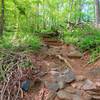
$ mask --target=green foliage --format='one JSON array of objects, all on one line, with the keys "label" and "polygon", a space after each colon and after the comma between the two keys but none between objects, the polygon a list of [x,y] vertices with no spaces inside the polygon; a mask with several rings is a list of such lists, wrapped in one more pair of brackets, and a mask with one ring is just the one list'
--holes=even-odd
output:
[{"label": "green foliage", "polygon": [[[87,24],[77,26],[76,24],[82,22],[89,22],[93,20],[94,20],[94,0],[49,0],[5,0],[5,25],[5,32],[3,36],[0,40],[0,48],[13,49],[20,49],[24,50],[29,49],[37,49],[40,47],[41,43],[39,37],[38,37],[32,34],[35,33],[39,33],[38,36],[42,36],[44,34],[48,34],[46,33],[57,31],[55,30],[60,31],[61,35],[60,38],[66,43],[70,43],[75,45],[79,47],[81,51],[83,51],[93,49],[97,49],[100,44],[100,38],[99,40],[100,35],[100,31],[94,28]],[[69,22],[74,23],[74,25],[69,25]],[[1,8],[1,4],[0,3],[0,8]],[[1,10],[0,9],[0,14],[1,12]]]},{"label": "green foliage", "polygon": [[77,45],[78,41],[79,41],[79,39],[81,36],[83,32],[80,28],[76,28],[71,31],[67,30],[69,31],[64,31],[64,37],[63,35],[65,43],[70,43],[76,45]]},{"label": "green foliage", "polygon": [[89,62],[91,62],[95,61],[95,60],[99,55],[100,57],[100,30],[95,28],[92,27],[94,26],[88,25],[83,25],[85,26],[81,28],[77,28],[79,27],[72,29],[74,30],[69,31],[68,29],[68,31],[64,31],[64,39],[65,43],[69,43],[68,44],[70,43],[75,45],[79,48],[81,49],[79,50],[83,52],[88,50],[91,54],[91,57]]},{"label": "green foliage", "polygon": [[5,33],[5,35],[3,35],[3,36],[0,40],[0,48],[11,49],[18,49],[16,48],[25,50],[28,49],[33,49],[33,50],[37,49],[41,46],[41,42],[39,38],[39,37],[36,36],[32,34],[22,33],[24,32],[20,33]]},{"label": "green foliage", "polygon": [[96,47],[96,48],[91,50],[91,55],[89,63],[91,63],[99,59],[97,58],[100,58],[100,46]]},{"label": "green foliage", "polygon": [[80,49],[83,50],[88,50],[98,47],[100,44],[100,34],[92,34],[90,35],[86,35],[81,38],[78,44],[79,44]]},{"label": "green foliage", "polygon": [[[59,26],[62,25],[62,26],[66,24],[66,21],[76,22],[75,23],[79,21],[79,18],[81,21],[88,20],[88,18],[87,16],[91,16],[89,18],[90,18],[89,20],[93,19],[94,15],[94,7],[93,9],[94,0],[76,0],[72,1],[68,0],[28,0],[30,1],[24,0],[5,0],[5,30],[8,31],[20,31],[32,33],[33,32],[41,32],[41,30],[52,30],[52,28],[55,29],[59,29]],[[88,9],[89,10],[83,11],[85,9],[84,6],[84,5],[87,5]],[[83,9],[81,11],[80,9],[81,5]]]}]

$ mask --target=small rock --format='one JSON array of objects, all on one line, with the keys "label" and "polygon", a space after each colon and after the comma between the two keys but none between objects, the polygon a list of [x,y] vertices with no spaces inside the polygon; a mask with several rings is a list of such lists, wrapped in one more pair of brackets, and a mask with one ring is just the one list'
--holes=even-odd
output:
[{"label": "small rock", "polygon": [[97,87],[100,87],[100,82],[97,82],[95,83]]},{"label": "small rock", "polygon": [[59,81],[58,83],[59,87],[59,89],[63,89],[65,87],[65,83],[63,81]]},{"label": "small rock", "polygon": [[53,91],[57,91],[59,88],[59,86],[57,82],[47,82],[46,80],[45,85],[49,90]]},{"label": "small rock", "polygon": [[70,83],[74,81],[75,80],[75,76],[74,72],[70,69],[67,69],[62,72],[54,71],[50,71],[50,73],[53,77],[55,80],[55,81],[60,82],[64,82],[62,84]]},{"label": "small rock", "polygon": [[86,77],[82,75],[78,75],[77,77],[76,75],[76,81],[82,81],[86,80]]},{"label": "small rock", "polygon": [[77,83],[75,82],[76,83],[71,83],[71,85],[73,88],[77,88]]},{"label": "small rock", "polygon": [[57,93],[58,98],[62,100],[72,100],[72,98],[73,94],[71,94],[63,90],[59,91]]},{"label": "small rock", "polygon": [[26,80],[22,82],[21,89],[26,92],[28,92],[28,91],[30,87],[30,82],[31,84],[30,80]]},{"label": "small rock", "polygon": [[50,74],[54,76],[58,76],[59,74],[59,72],[57,71],[50,71]]},{"label": "small rock", "polygon": [[64,80],[66,83],[70,83],[74,81],[76,78],[74,72],[72,70],[68,69],[69,70],[65,70],[63,73],[63,76]]},{"label": "small rock", "polygon": [[70,51],[75,51],[77,49],[73,46],[70,46]]},{"label": "small rock", "polygon": [[81,89],[85,90],[89,90],[96,89],[96,85],[91,81],[88,79],[84,82],[84,83]]},{"label": "small rock", "polygon": [[82,54],[78,51],[75,50],[75,51],[70,52],[68,55],[68,57],[73,58],[81,58],[82,56]]},{"label": "small rock", "polygon": [[59,71],[59,69],[57,68],[51,68],[51,71]]}]

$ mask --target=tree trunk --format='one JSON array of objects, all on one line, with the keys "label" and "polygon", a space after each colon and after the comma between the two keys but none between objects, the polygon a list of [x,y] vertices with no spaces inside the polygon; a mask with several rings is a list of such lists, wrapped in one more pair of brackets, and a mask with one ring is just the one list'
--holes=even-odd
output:
[{"label": "tree trunk", "polygon": [[99,0],[95,0],[95,8],[96,20],[96,27],[99,27],[100,21],[100,7]]},{"label": "tree trunk", "polygon": [[4,0],[1,0],[1,10],[0,23],[0,35],[4,34],[3,33],[4,25]]}]

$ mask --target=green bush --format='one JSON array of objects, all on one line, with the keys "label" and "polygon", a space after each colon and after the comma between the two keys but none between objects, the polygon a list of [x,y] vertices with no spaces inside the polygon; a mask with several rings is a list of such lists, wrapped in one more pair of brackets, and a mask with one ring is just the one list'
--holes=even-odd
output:
[{"label": "green bush", "polygon": [[5,35],[3,35],[3,36],[0,40],[0,48],[11,49],[25,49],[23,50],[30,49],[34,49],[34,50],[39,48],[41,45],[41,43],[40,38],[34,35],[29,33],[29,34],[21,32],[19,33],[5,33]]},{"label": "green bush", "polygon": [[89,63],[93,62],[98,59],[99,56],[100,58],[100,46],[96,47],[96,48],[91,50],[91,54]]},{"label": "green bush", "polygon": [[90,62],[93,62],[99,55],[100,57],[100,30],[92,27],[90,25],[86,25],[82,28],[74,28],[73,30],[69,31],[64,31],[64,35],[63,38],[65,39],[63,39],[65,43],[72,44],[76,45],[80,50],[82,52],[87,51],[87,50],[91,53]]},{"label": "green bush", "polygon": [[79,43],[78,44],[81,50],[86,51],[84,50],[88,50],[98,47],[100,44],[100,34],[91,34],[93,35],[88,35],[84,36],[81,38],[80,39]]}]

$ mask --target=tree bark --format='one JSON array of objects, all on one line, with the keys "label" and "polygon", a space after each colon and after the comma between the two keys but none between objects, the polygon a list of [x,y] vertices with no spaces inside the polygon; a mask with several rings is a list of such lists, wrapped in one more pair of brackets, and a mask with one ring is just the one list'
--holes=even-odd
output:
[{"label": "tree bark", "polygon": [[4,34],[3,33],[4,27],[4,0],[1,0],[1,10],[0,23],[0,35]]},{"label": "tree bark", "polygon": [[100,7],[99,0],[95,0],[95,9],[96,21],[96,27],[99,27],[100,21]]}]

